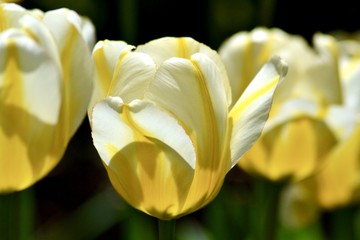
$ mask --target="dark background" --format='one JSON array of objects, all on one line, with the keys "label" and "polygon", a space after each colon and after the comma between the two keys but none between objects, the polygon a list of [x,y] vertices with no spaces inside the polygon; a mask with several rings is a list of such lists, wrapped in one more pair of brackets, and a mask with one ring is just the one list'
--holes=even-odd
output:
[{"label": "dark background", "polygon": [[[277,27],[289,33],[302,35],[311,43],[312,36],[316,31],[325,33],[336,30],[355,32],[360,28],[360,16],[356,1],[345,0],[333,1],[245,0],[184,0],[180,1],[164,0],[59,0],[25,0],[20,4],[27,8],[39,8],[45,11],[62,7],[66,7],[92,19],[97,31],[97,39],[124,40],[133,45],[143,44],[151,40],[165,36],[189,36],[216,49],[226,38],[239,31],[249,31],[258,26]],[[106,173],[92,143],[88,121],[86,117],[83,124],[71,141],[61,162],[48,176],[27,190],[29,197],[27,201],[33,201],[35,216],[34,226],[36,239],[156,239],[156,221],[150,217],[129,207],[114,191],[109,183]],[[230,173],[221,192],[214,202],[205,208],[178,221],[179,239],[192,239],[188,236],[196,236],[199,240],[206,233],[214,239],[236,239],[244,229],[237,226],[232,219],[225,223],[217,222],[212,216],[226,217],[229,212],[241,214],[241,207],[228,209],[231,203],[241,203],[241,192],[249,187],[249,177],[238,169],[234,169]],[[231,187],[239,188],[239,193],[229,192]],[[240,218],[236,220],[246,226],[246,220]]]}]

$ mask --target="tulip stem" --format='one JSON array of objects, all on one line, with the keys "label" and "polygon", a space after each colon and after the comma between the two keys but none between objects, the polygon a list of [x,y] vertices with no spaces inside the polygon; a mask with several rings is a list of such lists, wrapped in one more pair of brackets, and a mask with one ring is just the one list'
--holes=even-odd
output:
[{"label": "tulip stem", "polygon": [[18,240],[32,239],[34,223],[33,193],[31,188],[23,191],[0,196],[0,239],[20,239]]},{"label": "tulip stem", "polygon": [[256,201],[253,203],[258,206],[254,206],[256,213],[253,220],[253,227],[254,235],[257,236],[257,239],[263,239],[272,240],[276,239],[278,224],[278,215],[279,199],[281,191],[283,188],[284,183],[277,183],[264,179],[256,179],[255,188],[255,193]]},{"label": "tulip stem", "polygon": [[158,222],[159,238],[159,240],[175,240],[175,230],[176,220],[160,220],[159,218]]}]

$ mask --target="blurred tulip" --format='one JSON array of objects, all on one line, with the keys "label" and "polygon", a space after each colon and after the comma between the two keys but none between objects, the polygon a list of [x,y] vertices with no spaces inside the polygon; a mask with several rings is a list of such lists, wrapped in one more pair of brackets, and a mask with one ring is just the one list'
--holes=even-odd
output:
[{"label": "blurred tulip", "polygon": [[26,10],[17,4],[0,4],[0,147],[0,193],[12,192],[27,188],[43,177],[53,169],[60,160],[70,139],[84,119],[89,101],[91,97],[93,78],[93,67],[90,48],[86,43],[81,31],[81,19],[76,12],[66,9],[60,9],[46,12]]},{"label": "blurred tulip", "polygon": [[238,160],[251,146],[258,137],[267,118],[274,90],[276,86],[286,73],[287,67],[279,58],[274,58],[263,67],[239,98],[232,104],[231,92],[226,72],[220,57],[215,51],[191,38],[179,38],[165,37],[134,48],[121,41],[101,41],[94,48],[93,55],[97,72],[97,80],[92,102],[89,109],[94,144],[102,159],[112,184],[119,194],[132,206],[148,214],[163,220],[176,218],[197,210],[207,204],[216,196],[222,185],[225,175]]},{"label": "blurred tulip", "polygon": [[[314,175],[297,183],[291,184],[283,194],[290,197],[284,198],[290,205],[284,206],[283,212],[291,212],[294,210],[291,205],[294,201],[303,204],[309,204],[317,206],[317,214],[324,210],[332,210],[346,206],[360,200],[359,192],[360,188],[360,179],[359,174],[360,168],[360,164],[359,160],[360,156],[360,118],[359,120],[360,106],[359,96],[360,94],[360,62],[359,58],[360,54],[360,43],[355,41],[345,40],[343,41],[338,41],[335,47],[338,47],[339,56],[338,60],[342,86],[342,93],[344,100],[342,105],[331,106],[325,120],[334,133],[339,141],[326,156],[325,160],[326,164]],[[291,194],[292,189],[301,188],[303,193],[296,196]],[[296,227],[303,226],[312,222],[309,218],[309,221],[300,221],[295,224]],[[287,215],[286,222],[290,219],[299,219],[298,215]],[[307,214],[307,210],[303,208],[303,214]]]},{"label": "blurred tulip", "polygon": [[320,36],[314,39],[314,50],[309,46],[303,38],[285,33],[279,29],[257,28],[250,32],[240,32],[226,40],[220,48],[219,52],[229,73],[229,77],[232,88],[232,92],[235,97],[242,92],[255,72],[273,55],[278,55],[286,60],[290,66],[286,81],[278,88],[274,96],[274,101],[270,115],[260,138],[244,157],[239,162],[239,166],[250,173],[263,176],[273,181],[286,180],[296,181],[303,179],[315,173],[322,165],[324,157],[337,142],[335,135],[325,122],[325,118],[330,104],[342,104],[342,94],[337,65],[338,52],[333,47],[335,40],[330,37]]}]

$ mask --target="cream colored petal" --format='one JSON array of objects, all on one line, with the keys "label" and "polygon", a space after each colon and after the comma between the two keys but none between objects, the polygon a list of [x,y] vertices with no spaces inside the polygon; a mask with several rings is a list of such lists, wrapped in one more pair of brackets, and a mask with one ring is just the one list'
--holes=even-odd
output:
[{"label": "cream colored petal", "polygon": [[158,66],[168,59],[174,57],[190,59],[192,55],[197,53],[201,53],[209,57],[217,66],[219,70],[221,75],[220,79],[226,91],[227,99],[229,106],[231,102],[231,90],[230,85],[224,65],[218,53],[207,46],[189,37],[175,38],[177,37],[164,37],[149,42],[143,45],[137,47],[136,51],[145,53],[149,55],[153,58],[155,62]]},{"label": "cream colored petal", "polygon": [[343,89],[344,104],[351,109],[357,112],[360,112],[360,98],[358,97],[360,92],[360,85],[358,80],[360,77],[360,43],[356,41],[347,40],[349,41],[344,41],[338,42],[339,47],[340,51],[340,58],[339,60],[341,81]]},{"label": "cream colored petal", "polygon": [[52,35],[40,19],[34,16],[33,12],[27,10],[18,5],[14,4],[3,4],[0,10],[0,32],[9,29],[20,29],[31,38],[47,51],[48,53],[60,67],[60,62],[55,42]]},{"label": "cream colored petal", "polygon": [[[262,27],[258,27],[249,32],[245,31],[238,32],[227,39],[222,43],[219,49],[219,53],[226,67],[231,85],[233,103],[234,105],[249,84],[261,68],[273,55],[278,55],[288,61],[290,60],[288,52],[292,52],[293,45],[298,45],[299,41],[294,39],[289,35],[279,29],[275,28],[270,29]],[[285,48],[288,51],[280,51]],[[289,85],[288,80],[284,84]]]},{"label": "cream colored petal", "polygon": [[287,71],[287,65],[279,58],[273,58],[270,62],[266,64],[254,79],[234,106],[231,111],[229,116],[233,129],[231,139],[231,156],[232,166],[234,166],[240,158],[254,143],[260,135],[263,129],[264,125],[269,113],[274,92],[278,83],[282,81]]},{"label": "cream colored petal", "polygon": [[324,120],[328,114],[329,108],[327,105],[320,105],[316,102],[305,99],[297,98],[292,98],[294,99],[289,99],[272,111],[270,113],[271,115],[266,124],[264,128],[264,132],[268,132],[273,128],[279,125],[300,117],[304,117],[304,116],[315,119]]},{"label": "cream colored petal", "polygon": [[191,143],[184,131],[173,118],[161,111],[151,104],[141,101],[135,101],[125,106],[119,97],[112,97],[96,104],[92,115],[93,137],[95,146],[104,162],[112,183],[116,189],[132,206],[161,219],[168,219],[173,218],[180,214],[182,206],[187,196],[193,174],[193,169],[182,157],[193,158],[194,154]]},{"label": "cream colored petal", "polygon": [[82,122],[86,114],[86,111],[92,94],[94,75],[94,69],[90,50],[83,38],[80,31],[81,18],[73,11],[65,9],[59,9],[57,10],[49,11],[45,13],[43,21],[48,27],[54,36],[58,47],[61,58],[61,62],[63,69],[63,83],[64,88],[63,101],[60,126],[65,142],[71,137]]},{"label": "cream colored petal", "polygon": [[126,123],[120,119],[119,113],[122,109],[124,105],[122,99],[118,97],[112,97],[105,100],[101,101],[97,103],[93,110],[91,115],[92,123],[92,135],[95,146],[104,164],[109,165],[111,160],[118,151],[135,141],[133,136],[131,127],[126,125]]},{"label": "cream colored petal", "polygon": [[28,14],[23,16],[18,20],[22,31],[25,33],[36,42],[39,46],[43,48],[52,59],[52,61],[56,64],[58,68],[61,68],[61,62],[58,50],[58,48],[51,32],[47,29],[46,25],[37,18]]},{"label": "cream colored petal", "polygon": [[171,116],[157,108],[153,105],[147,102],[137,100],[130,104],[131,110],[130,115],[135,124],[138,126],[139,130],[142,130],[144,136],[150,139],[156,139],[162,142],[167,145],[173,149],[194,169],[196,164],[196,157],[194,148],[190,139],[186,134],[184,129],[180,126],[176,119],[172,118]]},{"label": "cream colored petal", "polygon": [[113,41],[105,40],[103,41],[99,41],[95,46],[92,54],[95,65],[95,82],[91,101],[89,105],[89,113],[96,102],[106,97],[109,90],[110,86],[117,63],[130,51],[135,47],[132,46],[123,41]]},{"label": "cream colored petal", "polygon": [[215,197],[221,186],[226,173],[230,167],[229,138],[228,132],[227,107],[227,102],[225,90],[221,81],[221,73],[214,62],[207,56],[199,53],[194,55],[190,60],[179,58],[172,58],[166,61],[162,64],[149,88],[146,98],[175,117],[190,137],[193,143],[196,153],[196,161],[194,177],[184,208],[184,212],[190,212],[198,209],[205,205]]},{"label": "cream colored petal", "polygon": [[1,32],[9,28],[18,28],[19,26],[18,21],[25,13],[26,15],[26,9],[17,4],[7,3],[5,4],[1,4],[0,7],[0,32]]},{"label": "cream colored petal", "polygon": [[34,41],[20,31],[12,30],[14,31],[8,31],[0,35],[0,47],[1,51],[0,62],[0,83],[1,97],[4,104],[12,105],[20,108],[43,121],[50,124],[55,124],[58,120],[59,112],[61,101],[61,73],[57,66],[42,48]]},{"label": "cream colored petal", "polygon": [[87,43],[90,49],[94,49],[93,48],[96,42],[96,31],[95,27],[92,22],[90,18],[83,16],[81,16],[81,32],[84,39]]},{"label": "cream colored petal", "polygon": [[121,96],[121,97],[125,103],[129,103],[133,100],[138,99],[143,99],[146,92],[149,86],[155,75],[157,69],[155,64],[152,59],[148,55],[141,53],[135,52],[131,52],[119,60],[117,64],[114,72],[112,81],[107,92],[107,96]]},{"label": "cream colored petal", "polygon": [[0,160],[0,192],[10,192],[24,189],[33,184],[50,171],[60,159],[64,150],[54,153],[55,132],[61,105],[61,74],[59,70],[45,50],[20,30],[8,30],[0,35],[0,88]]},{"label": "cream colored petal", "polygon": [[357,122],[358,116],[356,112],[340,106],[330,106],[325,118],[325,121],[331,129],[336,137],[341,141],[348,138],[351,134],[352,135],[356,128],[358,123]]},{"label": "cream colored petal", "polygon": [[[197,151],[208,151],[209,148],[216,152],[221,146],[221,139],[224,139],[226,124],[227,108],[225,95],[220,80],[221,75],[213,62],[208,57],[199,54],[190,61],[185,59],[177,58],[172,58],[165,62],[159,69],[157,74],[152,82],[146,95],[146,99],[153,101],[154,103],[179,119],[180,123],[191,137],[194,144],[198,144]],[[218,143],[211,147],[208,144],[212,141]],[[200,160],[200,164],[205,164],[205,158]],[[217,156],[222,153],[217,152]],[[213,155],[210,159],[215,158]]]},{"label": "cream colored petal", "polygon": [[313,86],[313,90],[317,94],[323,96],[325,102],[331,104],[341,104],[343,99],[340,79],[338,61],[339,55],[339,51],[335,39],[328,35],[318,33],[314,35],[314,39],[313,40],[315,49],[318,51],[318,57],[314,63],[309,63],[308,68],[307,74],[304,76],[308,79],[315,79],[312,81],[308,83]]}]

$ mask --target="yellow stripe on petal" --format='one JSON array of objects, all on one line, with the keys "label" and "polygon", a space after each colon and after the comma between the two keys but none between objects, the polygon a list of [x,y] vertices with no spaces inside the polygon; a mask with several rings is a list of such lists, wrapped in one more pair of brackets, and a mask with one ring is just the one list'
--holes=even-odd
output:
[{"label": "yellow stripe on petal", "polygon": [[103,92],[105,97],[105,93],[108,92],[113,73],[107,63],[107,60],[105,56],[104,49],[103,47],[98,47],[94,52],[93,56],[98,76],[99,74],[99,79],[98,83],[100,83],[100,87]]},{"label": "yellow stripe on petal", "polygon": [[182,38],[178,38],[178,50],[177,57],[188,59],[190,59],[190,55],[186,40],[187,39]]},{"label": "yellow stripe on petal", "polygon": [[128,53],[128,51],[122,51],[120,55],[114,70],[114,73],[111,79],[112,79],[108,88],[107,95],[105,96],[111,96],[111,92],[112,92],[115,85],[116,85],[116,81],[118,80],[118,75],[119,77],[121,66],[122,68],[122,64],[124,60],[124,59]]},{"label": "yellow stripe on petal", "polygon": [[0,33],[7,29],[7,18],[5,14],[5,12],[2,6],[0,6]]},{"label": "yellow stripe on petal", "polygon": [[252,92],[249,96],[245,96],[247,97],[243,99],[242,98],[240,104],[238,104],[231,110],[230,117],[235,119],[242,114],[242,113],[248,106],[261,97],[275,88],[278,83],[280,79],[280,76],[277,76],[265,84],[263,87],[259,88],[254,92]]},{"label": "yellow stripe on petal", "polygon": [[281,58],[275,57],[268,62],[260,71],[244,92],[243,94],[230,112],[229,117],[233,127],[231,141],[231,152],[232,166],[236,164],[243,154],[250,148],[260,135],[263,129],[265,122],[268,118],[272,102],[273,95],[278,83],[282,81],[287,71],[287,65],[283,62]]},{"label": "yellow stripe on petal", "polygon": [[[209,153],[210,160],[216,156],[219,156],[218,149],[219,143],[219,139],[217,127],[217,123],[213,105],[209,92],[207,84],[203,74],[195,61],[191,59],[191,62],[196,72],[197,77],[200,90],[201,98],[203,99],[204,107],[204,114],[206,117],[206,122],[203,123],[206,125],[205,129],[207,129],[206,135],[200,137],[204,140],[209,142],[205,147],[208,149],[197,149],[201,152]],[[216,161],[208,161],[208,158],[204,156],[204,158],[200,158],[198,164],[204,164],[201,159],[205,160],[210,163],[214,164]],[[212,166],[207,166],[210,167]]]},{"label": "yellow stripe on petal", "polygon": [[7,45],[6,58],[7,62],[5,70],[3,77],[3,81],[1,89],[0,94],[2,101],[7,104],[12,105],[19,107],[23,107],[23,99],[24,95],[23,90],[23,81],[19,64],[18,55],[15,41],[8,39],[6,45]]},{"label": "yellow stripe on petal", "polygon": [[[103,153],[107,154],[111,154],[110,159],[105,165],[112,183],[118,192],[134,207],[161,219],[170,219],[179,215],[187,195],[193,175],[193,170],[181,156],[170,146],[156,138],[158,136],[149,137],[154,134],[144,128],[143,122],[139,126],[138,121],[146,121],[141,114],[143,110],[150,111],[147,115],[151,117],[151,110],[155,115],[158,112],[153,108],[148,108],[149,103],[139,101],[133,102],[128,105],[123,104],[114,97],[112,100],[102,101],[95,105],[93,115],[93,135],[95,147],[100,151],[102,157],[104,157]],[[168,119],[160,118],[155,119],[164,119],[163,125],[173,126]],[[124,131],[131,130],[123,137]],[[170,138],[171,134],[165,132]],[[177,133],[176,128],[173,133]],[[114,103],[114,106],[109,106]]]}]

